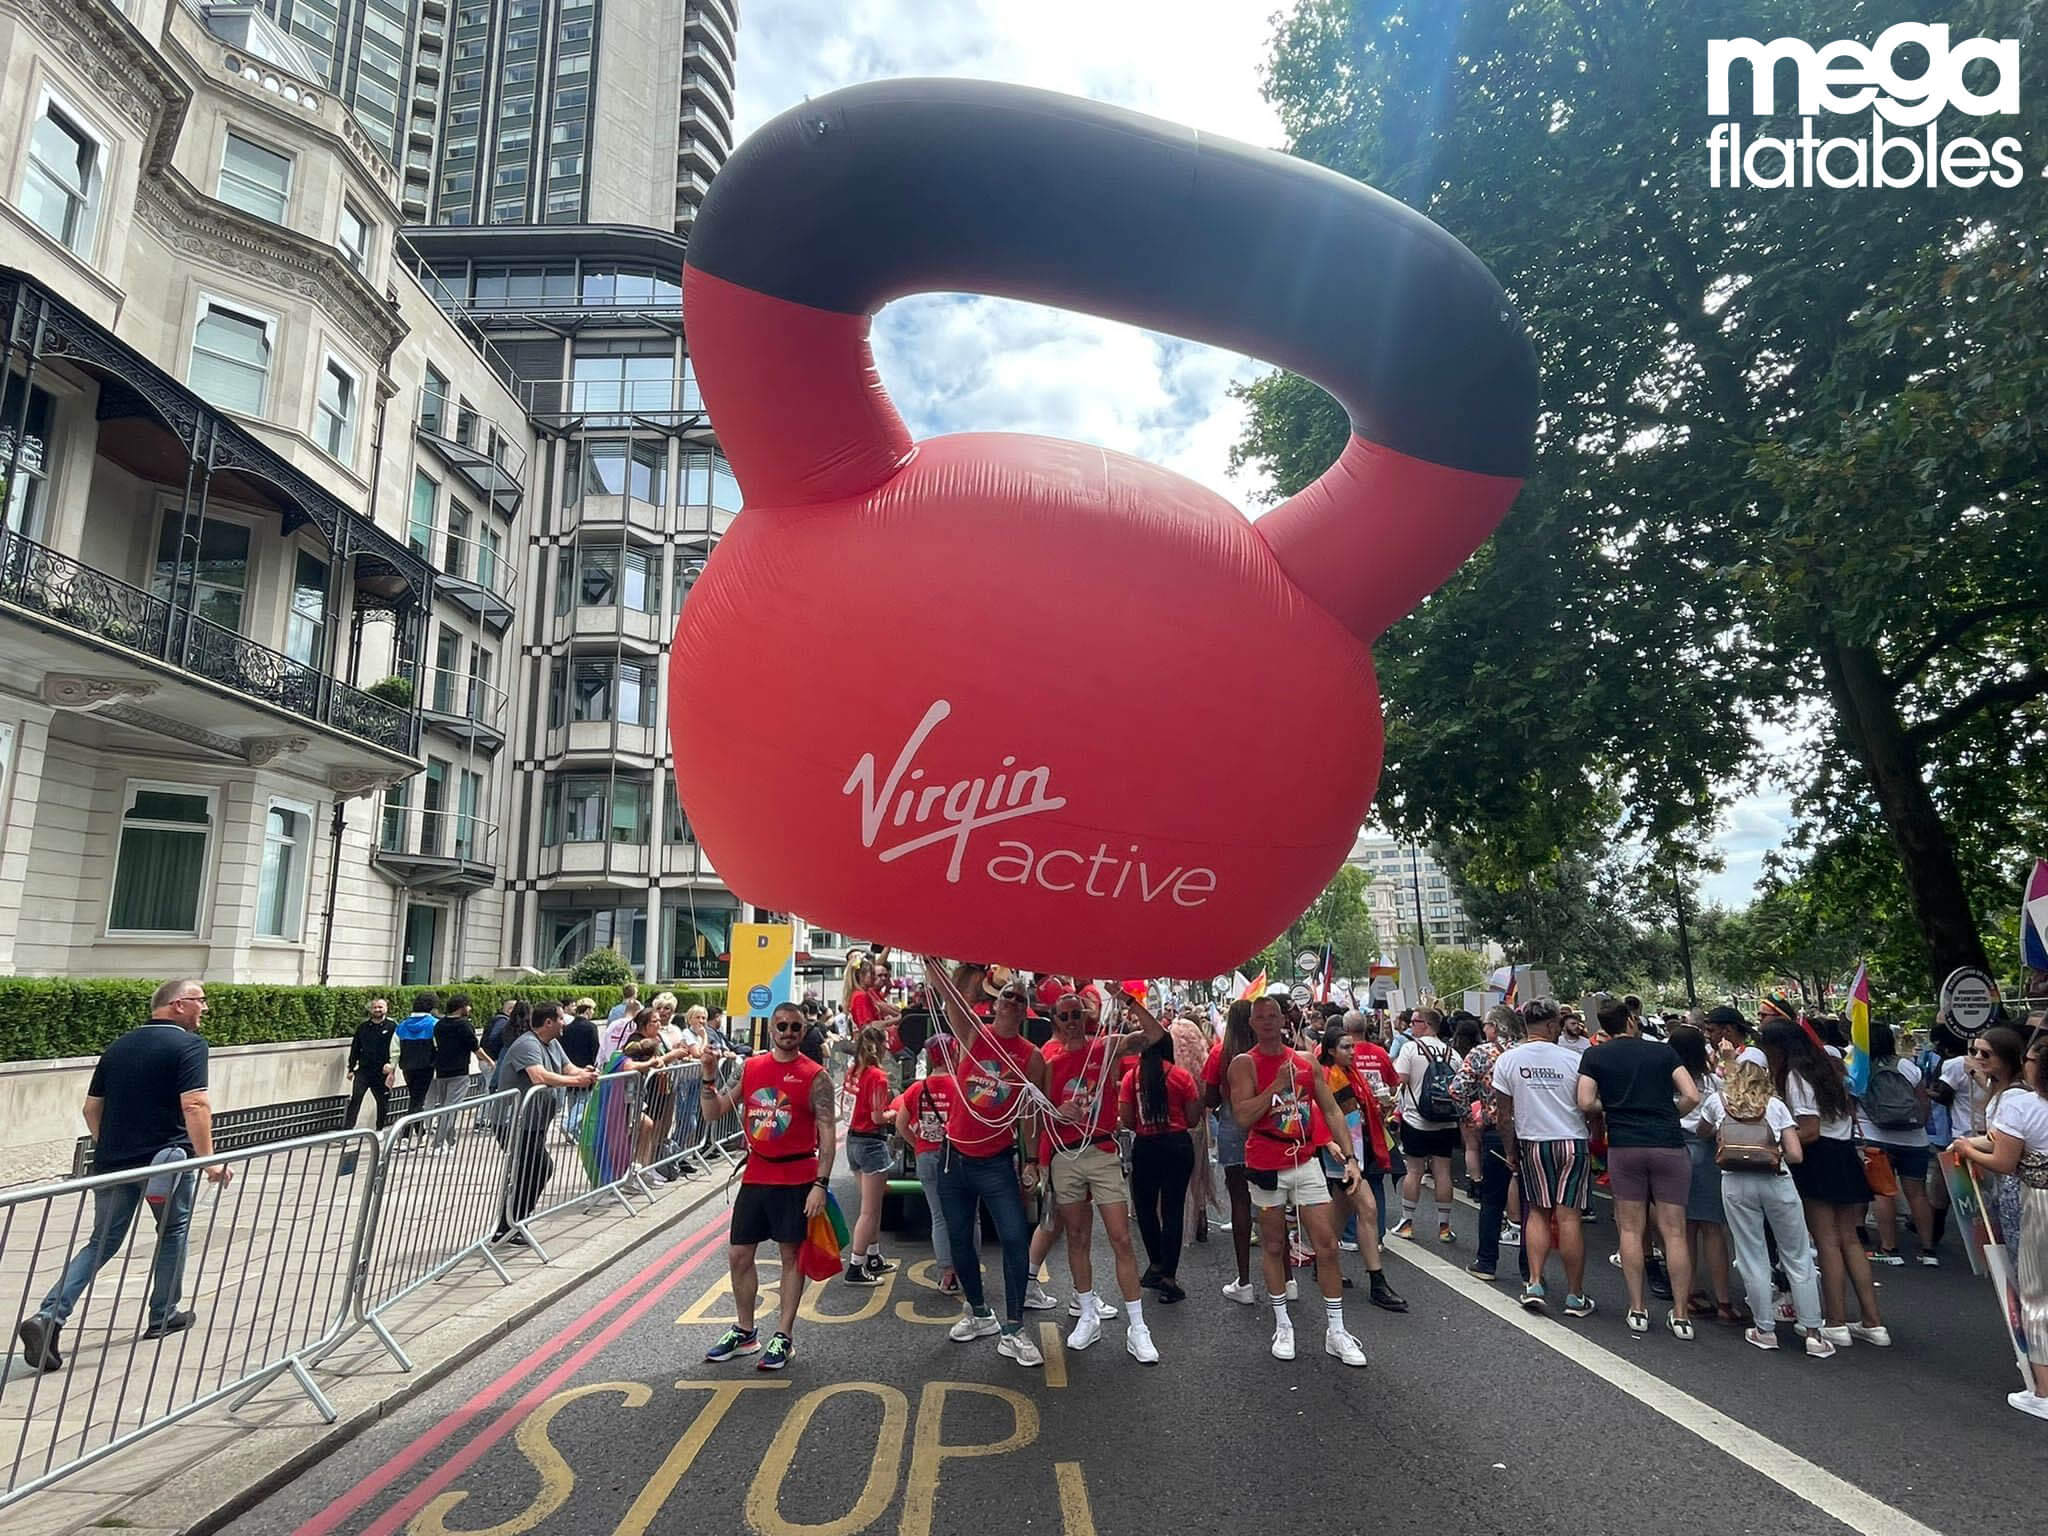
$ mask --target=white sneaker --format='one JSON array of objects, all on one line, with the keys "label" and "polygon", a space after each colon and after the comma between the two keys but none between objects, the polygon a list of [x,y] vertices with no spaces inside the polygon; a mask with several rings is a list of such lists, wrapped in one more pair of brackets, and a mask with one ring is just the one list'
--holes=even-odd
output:
[{"label": "white sneaker", "polygon": [[1860,1324],[1849,1325],[1848,1331],[1855,1340],[1876,1347],[1888,1347],[1893,1343],[1887,1327],[1883,1325],[1867,1326]]},{"label": "white sneaker", "polygon": [[1222,1289],[1222,1293],[1226,1298],[1244,1305],[1253,1305],[1257,1299],[1254,1287],[1249,1282],[1229,1282]]},{"label": "white sneaker", "polygon": [[[1117,1307],[1108,1298],[1098,1296],[1097,1303],[1098,1314],[1105,1319],[1117,1316]],[[1069,1316],[1077,1319],[1084,1315],[1078,1293],[1070,1302],[1067,1310]]]},{"label": "white sneaker", "polygon": [[1000,1324],[993,1312],[977,1313],[970,1311],[956,1322],[949,1331],[949,1338],[957,1342],[966,1342],[1000,1333]]},{"label": "white sneaker", "polygon": [[1274,1358],[1282,1360],[1293,1360],[1295,1356],[1295,1344],[1294,1333],[1291,1322],[1282,1322],[1275,1329],[1271,1343],[1271,1352]]},{"label": "white sneaker", "polygon": [[1160,1358],[1148,1327],[1142,1324],[1132,1324],[1127,1331],[1127,1352],[1141,1364],[1157,1364]]},{"label": "white sneaker", "polygon": [[1499,1243],[1503,1246],[1519,1247],[1522,1243],[1522,1228],[1519,1223],[1509,1222],[1504,1222],[1500,1230]]},{"label": "white sneaker", "polygon": [[1287,1281],[1285,1296],[1288,1301],[1298,1300],[1298,1283],[1293,1277]]},{"label": "white sneaker", "polygon": [[1839,1349],[1850,1347],[1854,1341],[1852,1328],[1844,1326],[1824,1326],[1819,1331],[1819,1336]]},{"label": "white sneaker", "polygon": [[2007,1401],[2009,1405],[2023,1412],[2048,1421],[2048,1397],[2028,1391],[2019,1391],[2007,1395]]},{"label": "white sneaker", "polygon": [[1326,1332],[1324,1352],[1343,1361],[1347,1366],[1362,1367],[1368,1363],[1365,1353],[1357,1340],[1345,1330],[1331,1329]]},{"label": "white sneaker", "polygon": [[1084,1311],[1079,1321],[1068,1335],[1066,1342],[1068,1348],[1077,1351],[1085,1350],[1100,1339],[1103,1332],[1099,1313],[1091,1311]]},{"label": "white sneaker", "polygon": [[1024,1307],[1029,1310],[1055,1310],[1059,1305],[1056,1298],[1035,1281],[1029,1283],[1024,1301]]},{"label": "white sneaker", "polygon": [[1922,1267],[1939,1268],[1941,1262],[1938,1255],[1928,1252],[1922,1252],[1918,1258],[1918,1262]]},{"label": "white sneaker", "polygon": [[997,1346],[998,1353],[1014,1360],[1022,1366],[1031,1367],[1043,1366],[1043,1357],[1038,1347],[1023,1329],[1002,1333]]}]

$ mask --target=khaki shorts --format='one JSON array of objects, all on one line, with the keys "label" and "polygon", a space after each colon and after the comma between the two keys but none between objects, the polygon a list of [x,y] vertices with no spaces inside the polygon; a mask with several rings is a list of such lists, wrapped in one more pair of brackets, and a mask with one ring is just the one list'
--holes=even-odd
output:
[{"label": "khaki shorts", "polygon": [[1120,1158],[1117,1152],[1090,1145],[1072,1153],[1058,1152],[1053,1155],[1051,1180],[1055,1199],[1062,1204],[1070,1204],[1089,1197],[1099,1206],[1128,1203],[1129,1198],[1123,1177]]},{"label": "khaki shorts", "polygon": [[1300,1165],[1276,1172],[1277,1187],[1271,1190],[1262,1187],[1257,1171],[1247,1170],[1252,1206],[1260,1210],[1287,1205],[1303,1207],[1330,1202],[1331,1198],[1327,1180],[1319,1160],[1313,1158]]}]

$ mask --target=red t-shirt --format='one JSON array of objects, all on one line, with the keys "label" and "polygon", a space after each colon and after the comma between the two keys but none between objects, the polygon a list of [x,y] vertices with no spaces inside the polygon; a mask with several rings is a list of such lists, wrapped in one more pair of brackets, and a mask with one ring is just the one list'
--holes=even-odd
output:
[{"label": "red t-shirt", "polygon": [[1394,1092],[1398,1083],[1391,1058],[1381,1046],[1371,1040],[1352,1043],[1349,1074],[1357,1097],[1374,1166],[1385,1168],[1391,1166],[1389,1135],[1378,1095],[1381,1091]]},{"label": "red t-shirt", "polygon": [[744,1168],[743,1182],[761,1185],[799,1185],[811,1183],[818,1177],[818,1136],[811,1095],[814,1081],[825,1069],[801,1054],[789,1062],[780,1062],[768,1051],[748,1058],[741,1074],[739,1108],[750,1154]]},{"label": "red t-shirt", "polygon": [[1056,1039],[1041,1050],[1047,1067],[1047,1094],[1057,1109],[1079,1100],[1087,1113],[1085,1121],[1064,1121],[1048,1116],[1042,1117],[1041,1158],[1049,1156],[1052,1145],[1071,1152],[1092,1142],[1107,1143],[1113,1140],[1117,1109],[1114,1065],[1105,1066],[1105,1057],[1117,1049],[1117,1038],[1100,1037],[1069,1048]]},{"label": "red t-shirt", "polygon": [[852,1105],[849,1132],[863,1134],[880,1134],[883,1128],[878,1118],[889,1102],[889,1076],[880,1066],[869,1066],[850,1088]]},{"label": "red t-shirt", "polygon": [[1133,1129],[1140,1135],[1155,1135],[1186,1131],[1200,1113],[1201,1093],[1192,1074],[1178,1065],[1170,1065],[1167,1070],[1165,1086],[1166,1116],[1164,1122],[1149,1122],[1144,1117],[1139,1096],[1139,1071],[1135,1065],[1123,1075],[1119,1096],[1120,1107],[1131,1112]]},{"label": "red t-shirt", "polygon": [[988,1157],[1008,1151],[1015,1139],[1015,1102],[1028,1078],[1028,1065],[1038,1054],[1037,1048],[1021,1034],[1004,1040],[990,1027],[976,1029],[971,1043],[960,1046],[954,1066],[960,1089],[950,1105],[947,1123],[947,1138],[955,1150],[965,1156]]},{"label": "red t-shirt", "polygon": [[1271,1055],[1256,1049],[1247,1054],[1252,1062],[1257,1091],[1270,1105],[1247,1132],[1246,1167],[1262,1171],[1275,1171],[1305,1164],[1314,1154],[1315,1145],[1328,1138],[1313,1092],[1316,1067],[1305,1055],[1289,1049]]},{"label": "red t-shirt", "polygon": [[[880,998],[872,989],[860,989],[855,992],[848,1005],[849,1018],[855,1032],[867,1025],[882,1022]],[[893,1018],[886,1022],[886,1047],[892,1055],[900,1052],[902,1048],[899,1022]]]},{"label": "red t-shirt", "polygon": [[1210,1049],[1202,1070],[1202,1080],[1207,1086],[1221,1088],[1222,1082],[1223,1041],[1219,1038],[1211,1044]]},{"label": "red t-shirt", "polygon": [[888,1106],[894,1111],[896,1128],[918,1153],[939,1151],[945,1143],[945,1127],[955,1091],[955,1080],[948,1074],[935,1074],[912,1084]]}]

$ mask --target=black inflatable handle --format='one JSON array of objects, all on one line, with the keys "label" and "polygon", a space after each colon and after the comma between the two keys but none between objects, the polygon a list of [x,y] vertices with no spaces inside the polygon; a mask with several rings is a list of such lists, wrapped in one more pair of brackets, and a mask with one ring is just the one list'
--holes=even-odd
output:
[{"label": "black inflatable handle", "polygon": [[927,290],[986,293],[1082,310],[1261,357],[1312,378],[1343,402],[1359,437],[1437,466],[1522,479],[1530,467],[1538,393],[1534,350],[1498,283],[1471,252],[1420,213],[1345,177],[1298,159],[1207,135],[1117,108],[1012,85],[906,78],[844,88],[781,115],[752,135],[716,177],[691,235],[688,265],[755,292],[834,313],[870,314],[892,299]]}]

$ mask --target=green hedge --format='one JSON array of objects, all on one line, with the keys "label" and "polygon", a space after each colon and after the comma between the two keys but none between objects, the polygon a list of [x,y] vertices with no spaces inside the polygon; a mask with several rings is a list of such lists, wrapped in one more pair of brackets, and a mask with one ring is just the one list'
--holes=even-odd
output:
[{"label": "green hedge", "polygon": [[[208,1007],[202,1033],[216,1047],[348,1037],[366,1014],[369,1000],[380,995],[389,1000],[394,1018],[406,1015],[418,990],[468,994],[478,1020],[487,1019],[501,1002],[520,997],[534,1003],[590,995],[602,1014],[618,1001],[618,988],[575,987],[560,981],[537,983],[448,983],[430,987],[321,987],[207,983]],[[149,979],[0,978],[0,1062],[90,1056],[148,1017],[150,998],[159,982]],[[727,992],[722,983],[709,986],[671,986],[655,989],[675,991],[683,1005],[723,1003]]]}]

